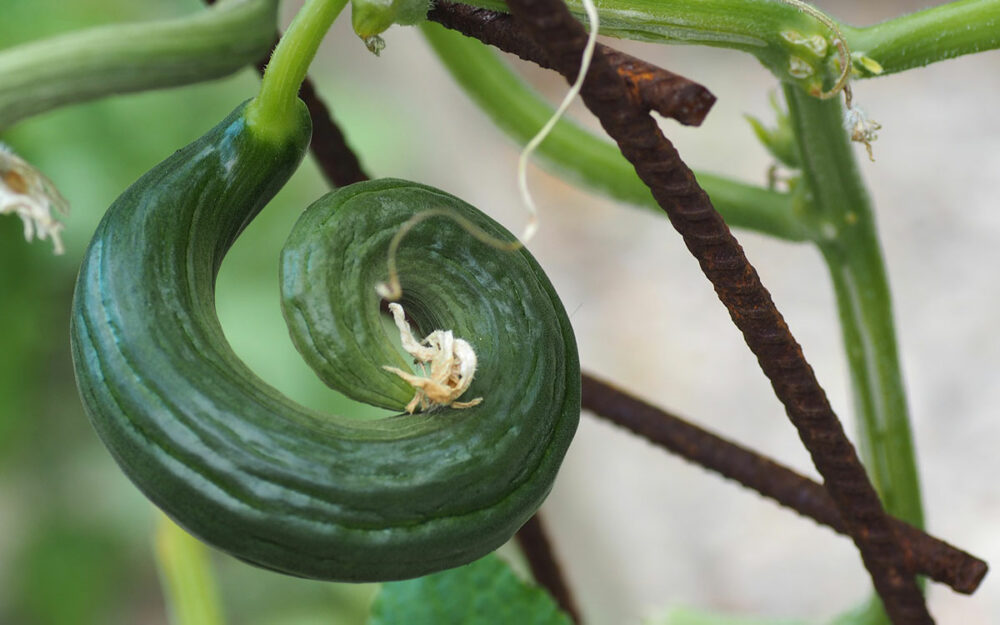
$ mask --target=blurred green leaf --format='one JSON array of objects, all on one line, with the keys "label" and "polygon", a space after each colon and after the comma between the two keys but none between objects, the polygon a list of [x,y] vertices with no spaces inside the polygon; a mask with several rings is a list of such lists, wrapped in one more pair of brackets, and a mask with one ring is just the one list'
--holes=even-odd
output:
[{"label": "blurred green leaf", "polygon": [[499,623],[515,623],[519,625],[571,625],[569,617],[558,609],[551,597],[542,589],[519,579],[507,564],[493,554],[468,565],[412,580],[384,584],[374,604],[371,625],[397,625],[403,623],[410,625],[495,625]]},{"label": "blurred green leaf", "polygon": [[52,312],[47,294],[52,290],[53,281],[47,271],[47,256],[52,255],[49,242],[37,242],[31,247],[24,239],[20,220],[14,216],[0,217],[0,355],[0,459],[12,449],[31,420],[30,407],[46,383],[43,366],[54,344],[63,335],[51,333]]},{"label": "blurred green leaf", "polygon": [[772,92],[770,100],[771,107],[775,114],[776,122],[774,127],[767,127],[761,120],[745,114],[745,118],[751,126],[758,139],[775,159],[787,167],[798,170],[802,167],[789,114],[783,110],[778,102],[776,95]]},{"label": "blurred green leaf", "polygon": [[682,607],[677,607],[669,610],[661,616],[643,621],[643,625],[807,625],[806,621],[774,618],[748,617],[714,613]]},{"label": "blurred green leaf", "polygon": [[877,596],[874,596],[834,618],[829,625],[884,625],[889,621],[883,609],[881,601]]},{"label": "blurred green leaf", "polygon": [[107,530],[59,521],[54,521],[36,527],[16,558],[13,601],[14,622],[29,625],[105,625],[111,621],[110,614],[116,604],[115,595],[121,591],[120,576],[124,559],[122,544]]},{"label": "blurred green leaf", "polygon": [[[68,253],[54,258],[49,242],[25,243],[17,217],[0,217],[0,460],[7,460],[0,473],[0,522],[6,534],[0,544],[0,623],[15,625],[163,625],[167,618],[152,565],[147,503],[116,467],[87,422],[76,393],[67,341],[70,296],[80,259],[90,237],[107,207],[136,177],[220,120],[239,102],[255,95],[259,79],[251,68],[235,77],[185,88],[119,96],[54,111],[21,122],[1,138],[54,181],[72,205],[64,233]],[[294,350],[281,316],[278,287],[278,250],[302,209],[328,189],[309,159],[292,182],[249,228],[224,265],[219,286],[220,315],[233,346],[263,378],[305,405],[339,415],[372,417],[385,412],[358,406],[323,386]],[[361,625],[367,619],[376,586],[321,583],[279,575],[214,554],[225,611],[235,625]],[[340,73],[341,61],[320,61],[313,74],[351,140],[373,171],[404,172],[421,142],[411,105],[387,83],[359,93],[353,76]],[[0,48],[68,31],[106,23],[164,18],[203,10],[202,0],[67,2],[60,0],[0,0],[4,10],[0,26]],[[44,519],[59,519],[58,527]]]}]

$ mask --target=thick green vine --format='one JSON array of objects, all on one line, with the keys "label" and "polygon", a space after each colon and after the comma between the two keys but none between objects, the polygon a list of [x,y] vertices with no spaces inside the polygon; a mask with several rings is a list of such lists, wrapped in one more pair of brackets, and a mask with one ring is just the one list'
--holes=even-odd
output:
[{"label": "thick green vine", "polygon": [[837,300],[846,351],[849,360],[856,412],[859,418],[859,442],[868,472],[890,514],[918,527],[923,527],[923,514],[907,405],[896,343],[890,294],[870,201],[858,174],[851,146],[842,127],[843,110],[839,102],[820,102],[786,86],[785,93],[802,160],[802,167],[810,192],[809,209],[827,236],[817,243],[829,268]]},{"label": "thick green vine", "polygon": [[[754,55],[782,81],[794,83],[808,90],[829,71],[836,68],[837,51],[831,42],[829,28],[784,0],[682,0],[666,3],[655,0],[604,0],[599,7],[602,34],[626,39],[673,44],[695,44],[739,50]],[[834,22],[843,33],[857,71],[863,77],[892,73],[963,55],[1000,47],[997,25],[1000,20],[1000,3],[996,0],[959,0],[889,20],[869,27],[857,28]],[[506,12],[504,0],[464,0],[464,4]],[[584,15],[580,0],[568,0],[567,4],[577,17]]]},{"label": "thick green vine", "polygon": [[222,0],[214,7],[188,17],[158,22],[105,26],[29,43],[0,51],[0,131],[27,117],[69,104],[78,103],[109,95],[182,85],[222,77],[243,68],[264,56],[273,41],[278,0]]}]

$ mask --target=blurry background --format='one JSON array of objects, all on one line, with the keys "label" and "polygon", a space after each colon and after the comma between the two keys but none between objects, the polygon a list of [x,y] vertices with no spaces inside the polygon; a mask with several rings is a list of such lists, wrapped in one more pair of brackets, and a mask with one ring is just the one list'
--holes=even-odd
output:
[{"label": "blurry background", "polygon": [[[55,181],[74,206],[65,231],[68,253],[54,258],[48,242],[26,245],[17,218],[0,219],[0,625],[160,624],[167,622],[152,556],[153,509],[119,472],[94,435],[76,397],[68,348],[68,313],[73,281],[84,248],[106,206],[142,172],[214,124],[255,91],[257,77],[251,70],[213,84],[117,98],[50,113],[17,125],[2,138]],[[996,187],[1000,173],[1000,55],[990,52],[855,85],[856,101],[883,125],[874,163],[859,161],[875,200],[891,281],[930,528],[934,533],[1000,565],[1000,488],[996,484],[1000,430],[1000,340],[995,321],[1000,291],[995,269],[1000,227]],[[868,581],[850,542],[586,415],[544,513],[588,623],[635,624],[677,605],[821,623],[868,595]],[[592,197],[536,169],[529,180],[542,210],[542,230],[531,246],[571,312],[584,367],[639,395],[815,476],[806,454],[728,316],[665,218]],[[392,29],[381,59],[370,55],[340,19],[312,71],[313,77],[369,172],[418,180],[462,196],[519,233],[525,218],[515,187],[516,148],[456,88],[414,29]],[[326,411],[365,413],[324,388],[295,354],[281,319],[277,293],[277,251],[300,210],[327,189],[308,161],[268,210],[250,227],[222,267],[219,312],[234,347],[261,376],[297,400]],[[618,43],[613,44],[705,83],[720,99],[701,129],[662,124],[690,166],[763,184],[770,161],[742,117],[747,112],[769,121],[768,95],[777,83],[754,59],[731,51]],[[816,251],[737,232],[850,430],[849,391],[830,285]],[[220,555],[215,558],[229,622],[248,625],[362,624],[372,588],[309,582],[266,573]],[[90,25],[177,15],[201,9],[198,0],[139,2],[123,0],[2,0],[0,47]],[[1000,584],[994,572],[972,599],[932,585],[931,609],[941,623],[986,624],[1000,616]],[[862,25],[937,3],[913,0],[872,3],[851,0],[818,4],[842,20]],[[534,84],[555,102],[566,88],[560,77],[519,64]],[[593,127],[593,119],[577,106],[575,117]],[[297,2],[287,2],[286,23]]]}]

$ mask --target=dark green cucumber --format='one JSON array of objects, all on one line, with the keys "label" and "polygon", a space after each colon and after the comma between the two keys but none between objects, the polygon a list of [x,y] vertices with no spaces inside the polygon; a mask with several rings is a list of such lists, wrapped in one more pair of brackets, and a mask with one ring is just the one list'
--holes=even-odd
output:
[{"label": "dark green cucumber", "polygon": [[[278,145],[257,137],[238,109],[218,126],[147,173],[112,205],[90,244],[77,282],[71,327],[74,361],[80,392],[95,429],[128,476],[153,501],[184,528],[209,543],[251,563],[295,575],[329,580],[367,581],[409,578],[469,562],[501,546],[534,512],[548,493],[580,417],[579,363],[570,323],[548,280],[528,252],[499,252],[477,241],[446,218],[422,221],[404,240],[399,255],[405,308],[422,330],[449,329],[472,344],[480,360],[474,384],[463,398],[484,397],[481,405],[460,411],[448,408],[366,422],[315,413],[289,400],[258,378],[231,352],[215,312],[214,283],[222,258],[239,233],[293,173],[308,141],[307,117],[299,134]],[[282,257],[283,303],[294,341],[322,378],[346,395],[400,410],[414,393],[381,365],[407,366],[382,328],[375,283],[384,279],[389,238],[409,216],[428,208],[449,207],[500,239],[511,239],[510,233],[471,206],[443,192],[397,179],[348,186],[322,198],[303,213]]]}]

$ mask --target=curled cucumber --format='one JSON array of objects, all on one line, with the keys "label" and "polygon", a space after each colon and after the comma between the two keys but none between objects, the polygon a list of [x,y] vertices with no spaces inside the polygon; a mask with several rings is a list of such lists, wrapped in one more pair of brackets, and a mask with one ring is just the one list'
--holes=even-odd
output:
[{"label": "curled cucumber", "polygon": [[[503,252],[482,244],[447,218],[426,219],[406,236],[398,256],[406,310],[420,330],[448,329],[474,346],[480,363],[468,397],[484,397],[481,405],[461,410],[447,408],[365,422],[320,414],[294,403],[253,374],[228,345],[215,312],[214,283],[221,261],[234,239],[295,171],[308,142],[308,117],[302,109],[300,127],[282,140],[261,137],[246,123],[243,105],[219,125],[145,174],[110,207],[88,248],[76,286],[71,328],[74,363],[81,396],[94,427],[125,473],[155,503],[193,535],[245,561],[285,573],[324,580],[369,581],[410,578],[469,562],[499,547],[534,513],[549,491],[579,419],[580,373],[574,337],[563,307],[538,264],[526,251]],[[447,208],[499,239],[512,235],[475,208],[442,191],[406,181],[388,179],[351,185],[323,197],[304,212],[282,253],[283,306],[295,344],[324,381],[348,396],[399,411],[412,398],[414,389],[382,366],[408,367],[383,327],[375,284],[385,278],[388,241],[404,221],[427,208]]]}]

